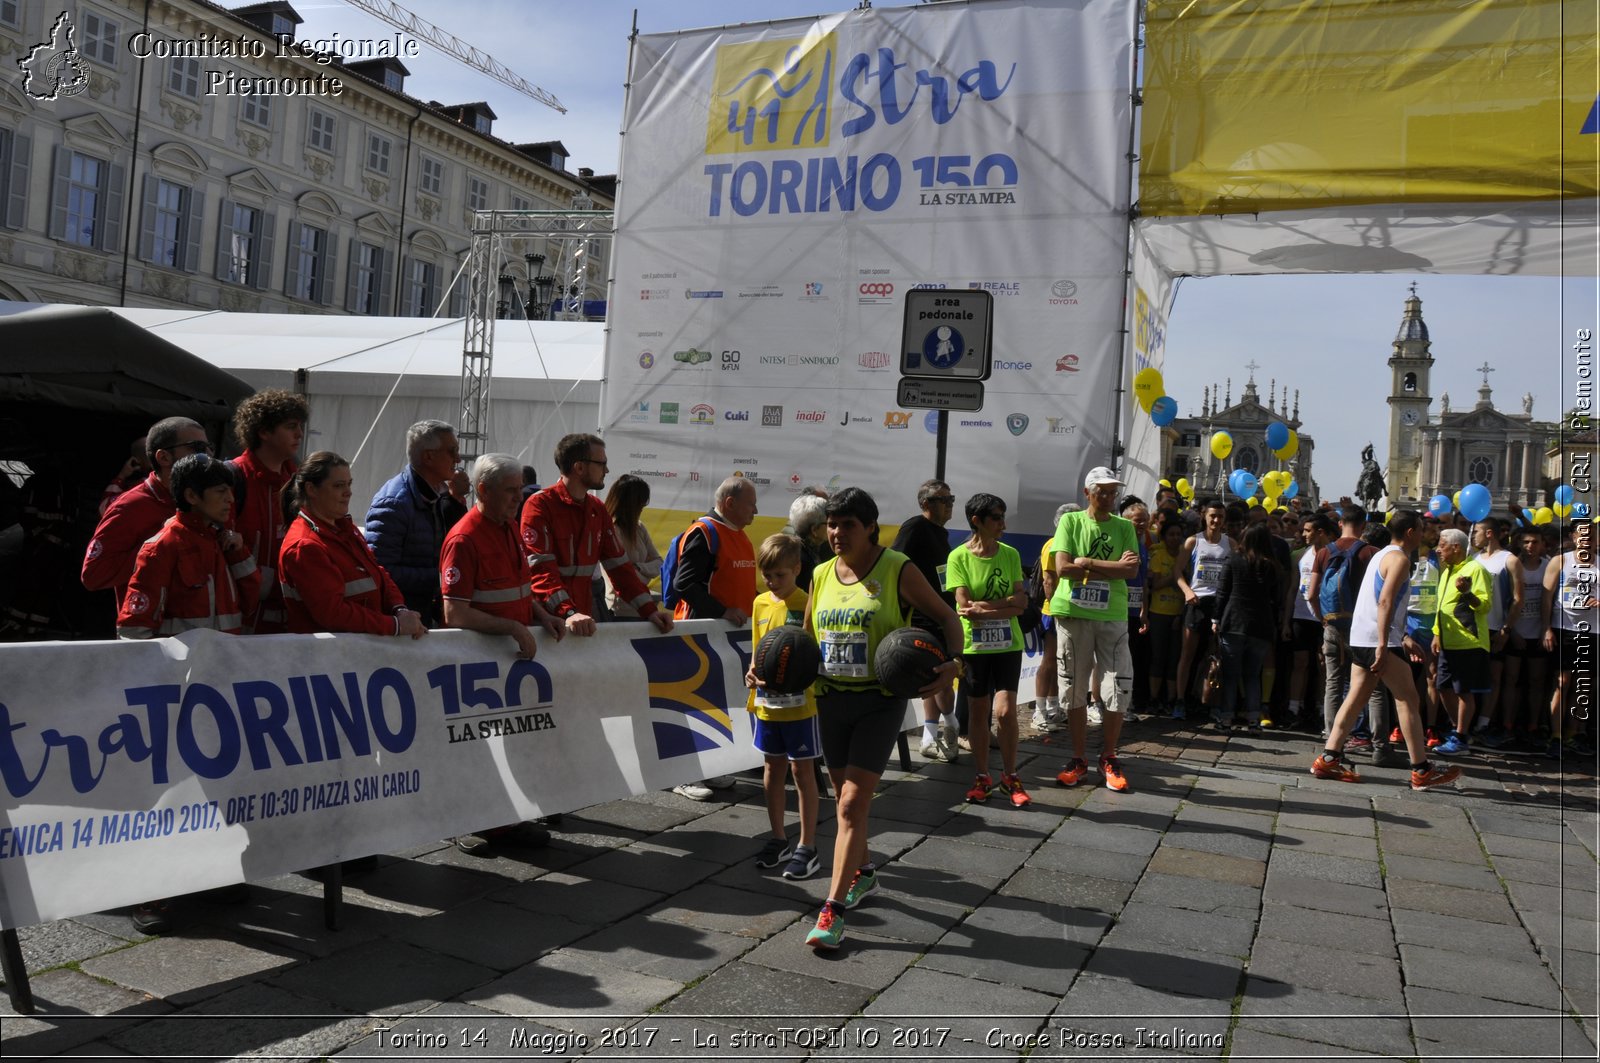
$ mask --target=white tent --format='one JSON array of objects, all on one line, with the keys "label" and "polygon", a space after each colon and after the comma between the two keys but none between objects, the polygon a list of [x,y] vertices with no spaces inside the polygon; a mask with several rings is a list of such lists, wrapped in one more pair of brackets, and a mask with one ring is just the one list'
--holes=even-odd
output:
[{"label": "white tent", "polygon": [[[313,415],[305,450],[330,449],[352,460],[358,481],[357,498],[397,472],[404,462],[405,427],[424,418],[459,421],[463,319],[382,318],[322,315],[245,314],[187,309],[112,308],[114,312],[256,387],[298,388],[306,394]],[[490,419],[490,447],[516,455],[537,469],[543,483],[553,479],[552,454],[557,439],[571,431],[593,431],[598,420],[604,325],[599,323],[501,321],[496,327]],[[31,309],[39,304],[0,303],[0,315]]]}]

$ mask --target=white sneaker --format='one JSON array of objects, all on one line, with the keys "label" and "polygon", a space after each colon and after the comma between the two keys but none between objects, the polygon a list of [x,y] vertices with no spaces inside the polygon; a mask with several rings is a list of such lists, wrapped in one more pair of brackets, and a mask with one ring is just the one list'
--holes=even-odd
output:
[{"label": "white sneaker", "polygon": [[936,741],[937,751],[941,759],[948,763],[956,763],[959,752],[958,739],[959,733],[955,726],[940,724]]},{"label": "white sneaker", "polygon": [[678,785],[672,788],[672,792],[693,801],[708,801],[712,796],[713,792],[710,787],[698,782]]},{"label": "white sneaker", "polygon": [[938,742],[937,737],[924,739],[918,751],[924,760],[931,760],[942,759],[938,746]]},{"label": "white sneaker", "polygon": [[1091,726],[1098,726],[1102,724],[1102,712],[1098,705],[1091,703],[1087,707],[1087,723]]},{"label": "white sneaker", "polygon": [[1050,724],[1049,718],[1043,710],[1035,709],[1031,719],[1031,728],[1036,731],[1045,731],[1049,728]]}]

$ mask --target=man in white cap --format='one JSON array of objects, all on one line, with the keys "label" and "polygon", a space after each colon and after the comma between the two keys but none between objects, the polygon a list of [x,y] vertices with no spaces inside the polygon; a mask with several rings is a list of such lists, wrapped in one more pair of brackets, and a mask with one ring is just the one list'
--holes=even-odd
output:
[{"label": "man in white cap", "polygon": [[1051,544],[1054,568],[1059,580],[1048,607],[1058,626],[1058,663],[1061,701],[1066,709],[1074,756],[1056,778],[1061,785],[1073,786],[1089,773],[1085,758],[1088,699],[1092,676],[1097,666],[1101,675],[1100,699],[1103,706],[1101,772],[1108,789],[1124,793],[1129,785],[1115,756],[1124,710],[1131,696],[1132,665],[1128,642],[1127,580],[1137,574],[1139,563],[1137,532],[1132,522],[1114,513],[1121,480],[1104,466],[1092,469],[1083,480],[1087,509],[1062,515]]}]

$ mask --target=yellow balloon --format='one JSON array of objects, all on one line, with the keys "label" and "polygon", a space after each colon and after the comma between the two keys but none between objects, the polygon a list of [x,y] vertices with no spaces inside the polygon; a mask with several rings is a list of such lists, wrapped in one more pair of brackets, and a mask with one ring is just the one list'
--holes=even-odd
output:
[{"label": "yellow balloon", "polygon": [[1260,506],[1262,504],[1260,500],[1252,496],[1247,501],[1247,505],[1252,508]]},{"label": "yellow balloon", "polygon": [[1187,478],[1181,478],[1176,482],[1175,489],[1180,495],[1187,495],[1193,490]]},{"label": "yellow balloon", "polygon": [[1459,490],[1454,492],[1451,497],[1452,499],[1452,503],[1455,512],[1459,512],[1460,508],[1460,504],[1459,497],[1460,493]]},{"label": "yellow balloon", "polygon": [[1288,442],[1273,453],[1281,459],[1286,460],[1294,457],[1298,451],[1298,435],[1292,428],[1289,433],[1289,437]]},{"label": "yellow balloon", "polygon": [[1534,512],[1534,524],[1539,525],[1551,523],[1554,517],[1553,511],[1547,506],[1542,506]]},{"label": "yellow balloon", "polygon": [[1217,459],[1224,459],[1231,453],[1233,446],[1231,435],[1225,431],[1218,431],[1210,438],[1210,450]]},{"label": "yellow balloon", "polygon": [[1163,478],[1164,479],[1159,480],[1159,486],[1166,488],[1172,488],[1173,485],[1167,479]]},{"label": "yellow balloon", "polygon": [[1149,413],[1153,402],[1165,393],[1163,377],[1159,370],[1152,367],[1139,371],[1134,377],[1133,388],[1136,398],[1144,412]]},{"label": "yellow balloon", "polygon": [[[1276,496],[1270,496],[1260,505],[1269,513],[1275,512],[1279,507],[1279,503]],[[1254,502],[1253,498],[1251,501]]]}]

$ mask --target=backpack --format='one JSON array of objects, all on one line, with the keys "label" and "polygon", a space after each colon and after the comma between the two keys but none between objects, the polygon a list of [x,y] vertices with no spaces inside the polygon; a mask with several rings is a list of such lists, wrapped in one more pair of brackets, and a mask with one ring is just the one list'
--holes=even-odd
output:
[{"label": "backpack", "polygon": [[1369,545],[1358,539],[1352,546],[1341,549],[1331,543],[1327,549],[1327,556],[1318,595],[1322,616],[1341,630],[1349,629],[1363,571],[1357,559],[1360,552]]},{"label": "backpack", "polygon": [[715,522],[710,517],[702,517],[672,539],[664,556],[660,574],[662,593],[662,604],[669,608],[675,607],[682,597],[675,589],[675,579],[678,561],[682,551],[685,538],[697,525],[705,528],[709,546],[714,559],[720,546]]},{"label": "backpack", "polygon": [[1027,595],[1027,599],[1024,611],[1019,618],[1019,626],[1024,633],[1032,632],[1040,627],[1045,606],[1045,600],[1043,588],[1043,574],[1040,566],[1036,565],[1027,576],[1024,585]]}]

